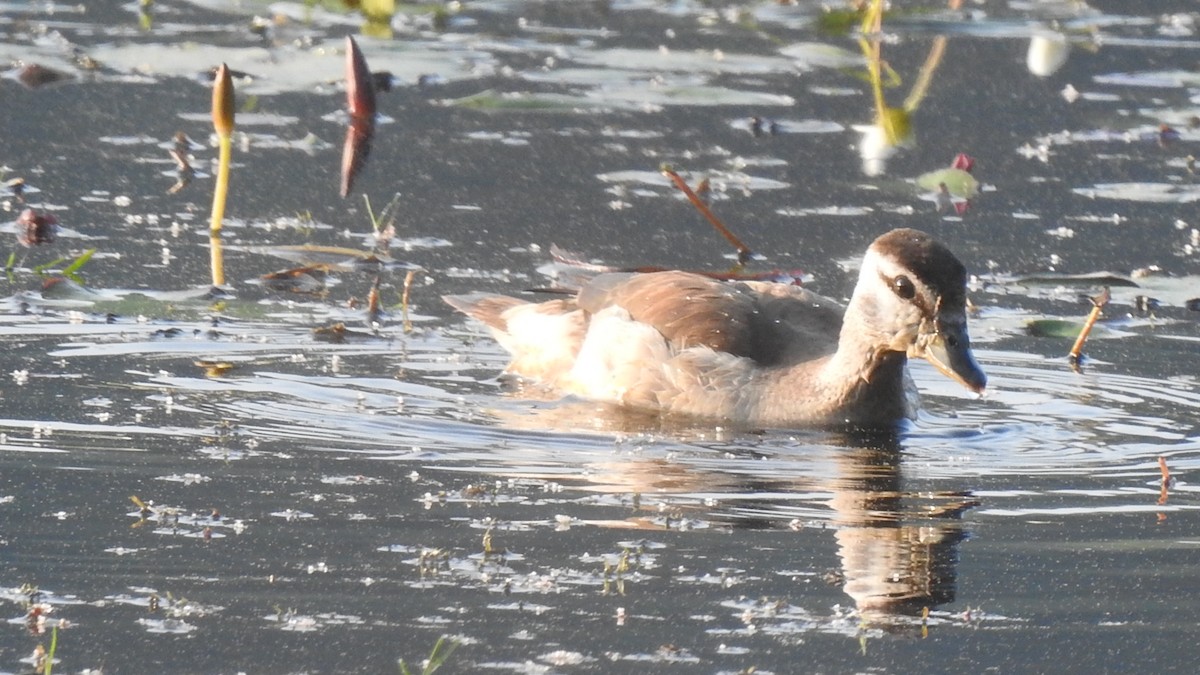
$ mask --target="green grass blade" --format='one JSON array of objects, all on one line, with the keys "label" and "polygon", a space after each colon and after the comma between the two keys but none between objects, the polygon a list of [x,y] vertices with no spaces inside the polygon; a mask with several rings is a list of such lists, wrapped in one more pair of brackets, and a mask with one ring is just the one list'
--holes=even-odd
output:
[{"label": "green grass blade", "polygon": [[57,626],[52,627],[52,633],[50,645],[46,658],[43,675],[52,675],[53,663],[57,646]]},{"label": "green grass blade", "polygon": [[83,278],[77,273],[91,258],[95,253],[97,249],[93,248],[86,251],[67,267],[62,271],[63,275],[78,283],[83,284]]},{"label": "green grass blade", "polygon": [[43,275],[47,271],[65,260],[63,257],[60,257],[33,268],[33,272],[39,275]]}]

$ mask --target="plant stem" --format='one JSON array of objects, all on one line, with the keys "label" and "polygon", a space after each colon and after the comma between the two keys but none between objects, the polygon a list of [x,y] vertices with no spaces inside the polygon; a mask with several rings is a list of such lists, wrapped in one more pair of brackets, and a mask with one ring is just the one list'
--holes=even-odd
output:
[{"label": "plant stem", "polygon": [[1101,294],[1090,299],[1094,306],[1086,319],[1083,327],[1069,354],[1069,359],[1073,365],[1077,365],[1081,359],[1082,355],[1082,349],[1092,329],[1099,317],[1103,308],[1111,298],[1109,288],[1106,286]]}]

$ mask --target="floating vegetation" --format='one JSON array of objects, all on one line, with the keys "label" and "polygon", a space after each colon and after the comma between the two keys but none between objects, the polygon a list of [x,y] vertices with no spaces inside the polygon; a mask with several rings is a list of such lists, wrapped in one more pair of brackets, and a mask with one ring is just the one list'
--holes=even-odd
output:
[{"label": "floating vegetation", "polygon": [[417,673],[421,675],[433,675],[441,666],[445,664],[456,649],[463,643],[459,639],[441,636],[435,644],[428,657],[423,661],[423,665],[420,671],[410,671],[403,657],[399,661],[399,667],[402,675],[413,675]]},{"label": "floating vegetation", "polygon": [[28,247],[50,244],[56,240],[58,225],[58,219],[53,214],[45,213],[40,213],[31,208],[27,208],[21,212],[16,221],[18,242],[23,246]]},{"label": "floating vegetation", "polygon": [[73,74],[35,63],[19,65],[19,66],[0,75],[2,77],[14,80],[29,89],[35,89],[49,85],[60,84],[75,79]]},{"label": "floating vegetation", "polygon": [[979,181],[973,176],[974,160],[965,154],[958,154],[950,167],[925,173],[916,178],[916,185],[923,190],[931,192],[936,192],[944,188],[951,196],[965,200],[970,200],[978,194],[979,188]]}]

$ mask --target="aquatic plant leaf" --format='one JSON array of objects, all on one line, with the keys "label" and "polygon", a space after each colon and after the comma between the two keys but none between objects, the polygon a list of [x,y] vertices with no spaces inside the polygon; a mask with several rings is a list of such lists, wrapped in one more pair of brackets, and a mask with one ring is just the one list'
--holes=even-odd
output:
[{"label": "aquatic plant leaf", "polygon": [[[344,198],[350,194],[356,177],[361,173],[368,159],[374,134],[377,103],[374,81],[365,58],[356,41],[351,36],[347,36],[345,70],[347,104],[350,120],[344,141],[341,163],[339,195]],[[390,8],[388,16],[395,11],[394,3]],[[364,4],[364,13],[368,10]]]},{"label": "aquatic plant leaf", "polygon": [[1084,274],[1059,274],[1049,273],[1033,275],[1019,278],[1013,282],[1018,285],[1029,286],[1066,286],[1071,287],[1094,288],[1102,286],[1138,288],[1139,284],[1128,277],[1108,272],[1097,272]]},{"label": "aquatic plant leaf", "polygon": [[352,117],[373,117],[376,113],[376,98],[374,82],[364,55],[353,37],[346,36],[346,78],[347,110]]},{"label": "aquatic plant leaf", "polygon": [[68,267],[63,270],[63,274],[69,277],[74,276],[92,257],[96,252],[97,249],[91,248],[86,251],[78,257]]},{"label": "aquatic plant leaf", "polygon": [[979,182],[969,172],[956,168],[947,168],[925,173],[917,177],[916,184],[923,190],[932,192],[940,190],[940,186],[944,184],[951,195],[962,198],[969,199],[977,195],[979,188]]},{"label": "aquatic plant leaf", "polygon": [[[1031,321],[1026,324],[1026,331],[1030,336],[1035,337],[1067,339],[1075,339],[1080,333],[1084,325],[1083,320],[1051,319],[1039,319]],[[1113,333],[1100,324],[1096,324],[1090,334],[1090,338],[1098,338],[1113,337]]]},{"label": "aquatic plant leaf", "polygon": [[352,117],[346,131],[341,161],[339,195],[344,198],[350,195],[355,180],[365,166],[371,149],[375,127],[373,117]]}]

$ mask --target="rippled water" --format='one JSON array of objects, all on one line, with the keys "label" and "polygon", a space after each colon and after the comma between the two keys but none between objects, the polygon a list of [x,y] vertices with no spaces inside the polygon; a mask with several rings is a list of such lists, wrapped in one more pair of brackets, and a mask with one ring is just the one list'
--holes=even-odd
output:
[{"label": "rippled water", "polygon": [[[904,111],[912,132],[898,145],[882,144],[866,49],[817,4],[628,1],[592,3],[476,2],[401,8],[387,31],[329,3],[157,2],[140,15],[136,3],[0,3],[0,159],[2,179],[25,178],[24,192],[0,187],[8,234],[27,205],[58,216],[57,242],[27,249],[13,239],[0,312],[0,568],[0,672],[28,672],[58,626],[55,672],[392,672],[425,659],[443,634],[461,643],[440,672],[1068,672],[1189,671],[1196,630],[1197,490],[1190,479],[1200,462],[1196,297],[1200,297],[1195,177],[1197,13],[1190,3],[971,3],[959,10],[904,5],[885,17],[879,83],[887,108]],[[552,243],[612,265],[727,270],[733,254],[658,171],[667,162],[692,182],[710,178],[712,208],[760,254],[753,270],[804,270],[816,291],[844,298],[865,245],[888,227],[921,227],[945,241],[972,270],[972,333],[991,393],[974,401],[927,366],[913,366],[927,409],[894,435],[685,427],[576,401],[532,400],[499,385],[503,351],[438,299],[442,293],[544,287]],[[230,298],[210,294],[207,219],[213,178],[206,71],[223,61],[242,74],[225,255]],[[337,198],[344,117],[343,37],[355,33],[372,68],[392,73],[367,167],[349,199]],[[305,243],[366,251],[377,245],[364,195],[376,216],[397,192],[388,265],[337,253],[319,295],[284,291],[259,276],[296,266]],[[1079,322],[1104,284],[1114,294],[1081,372],[1071,370],[1063,321]],[[978,194],[937,195],[921,188],[959,152],[974,156]],[[179,130],[191,137],[195,176],[184,184],[169,151]],[[65,81],[29,88],[29,63],[67,75]],[[400,301],[406,271],[417,266],[407,327]],[[46,282],[91,248],[76,281]],[[372,322],[363,308],[376,282],[386,313]]]}]

